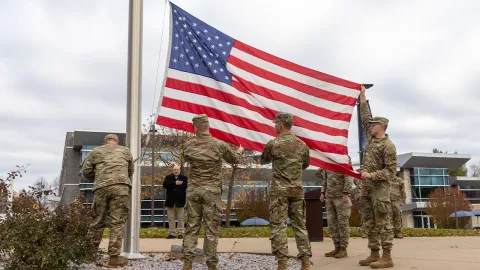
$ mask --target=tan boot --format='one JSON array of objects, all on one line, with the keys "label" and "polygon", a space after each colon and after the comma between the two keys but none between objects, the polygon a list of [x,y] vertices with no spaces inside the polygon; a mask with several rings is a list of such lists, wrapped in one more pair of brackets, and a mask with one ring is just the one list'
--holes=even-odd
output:
[{"label": "tan boot", "polygon": [[368,266],[373,262],[375,262],[381,259],[380,258],[379,250],[371,250],[371,252],[370,256],[363,260],[360,260],[359,263],[362,266]]},{"label": "tan boot", "polygon": [[303,259],[302,258],[301,270],[310,270],[310,264],[311,264],[310,260],[307,258]]},{"label": "tan boot", "polygon": [[386,250],[384,249],[383,251],[382,258],[379,260],[370,264],[370,267],[374,269],[386,268],[390,268],[394,266],[391,256],[391,250]]},{"label": "tan boot", "polygon": [[401,233],[395,233],[394,236],[394,238],[403,239],[403,234]]},{"label": "tan boot", "polygon": [[348,257],[347,250],[345,248],[341,248],[340,250],[334,257],[338,259],[343,258],[344,258]]},{"label": "tan boot", "polygon": [[362,234],[362,238],[367,238],[367,234]]},{"label": "tan boot", "polygon": [[183,268],[183,270],[192,270],[192,262],[185,262]]},{"label": "tan boot", "polygon": [[210,266],[209,265],[208,270],[217,270],[216,266]]},{"label": "tan boot", "polygon": [[122,267],[128,264],[128,259],[124,258],[120,258],[119,256],[110,256],[108,261],[106,265],[104,265],[105,267],[110,268]]},{"label": "tan boot", "polygon": [[332,251],[324,254],[326,258],[327,257],[335,257],[335,256],[339,251],[340,253],[340,248],[338,247],[334,247],[336,248]]},{"label": "tan boot", "polygon": [[287,261],[285,261],[281,260],[283,261],[278,261],[278,263],[277,270],[287,270]]}]

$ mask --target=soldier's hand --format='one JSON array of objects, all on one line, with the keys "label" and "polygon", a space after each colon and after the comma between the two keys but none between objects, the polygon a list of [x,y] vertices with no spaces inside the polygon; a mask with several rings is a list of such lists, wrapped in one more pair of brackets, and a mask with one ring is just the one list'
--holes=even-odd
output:
[{"label": "soldier's hand", "polygon": [[367,172],[362,172],[361,174],[361,178],[364,180],[368,180],[371,179],[371,174]]},{"label": "soldier's hand", "polygon": [[242,153],[244,152],[244,148],[240,145],[237,149],[237,152]]},{"label": "soldier's hand", "polygon": [[343,200],[344,204],[347,204],[349,202],[349,198],[347,194],[344,194],[343,196]]},{"label": "soldier's hand", "polygon": [[325,198],[324,193],[321,193],[320,200],[322,202],[324,202]]},{"label": "soldier's hand", "polygon": [[180,185],[184,182],[183,181],[177,180],[176,183],[176,185]]}]

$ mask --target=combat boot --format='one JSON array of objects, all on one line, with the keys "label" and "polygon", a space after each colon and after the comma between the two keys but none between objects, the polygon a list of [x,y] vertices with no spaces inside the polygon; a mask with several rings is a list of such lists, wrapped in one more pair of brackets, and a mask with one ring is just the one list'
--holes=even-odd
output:
[{"label": "combat boot", "polygon": [[192,270],[192,262],[185,262],[183,268],[183,270]]},{"label": "combat boot", "polygon": [[379,250],[371,250],[371,252],[370,256],[363,260],[360,260],[359,263],[362,266],[368,266],[372,263],[377,261],[381,259],[380,258]]},{"label": "combat boot", "polygon": [[348,256],[346,248],[341,248],[340,250],[334,257],[338,259],[343,258],[349,257]]},{"label": "combat boot", "polygon": [[383,251],[382,258],[379,260],[370,264],[370,267],[374,269],[386,268],[390,268],[394,266],[391,256],[391,250],[386,250],[384,249]]},{"label": "combat boot", "polygon": [[208,266],[208,270],[217,270],[216,266]]},{"label": "combat boot", "polygon": [[325,252],[325,257],[335,257],[335,256],[339,251],[340,253],[340,248],[336,247],[335,248],[333,251],[326,253]]},{"label": "combat boot", "polygon": [[307,258],[303,259],[302,258],[301,270],[310,270],[310,264],[311,264],[310,260]]},{"label": "combat boot", "polygon": [[401,233],[395,233],[394,236],[394,238],[403,239],[403,234]]},{"label": "combat boot", "polygon": [[278,261],[278,263],[277,270],[288,270],[287,267],[287,261],[281,260],[283,261]]},{"label": "combat boot", "polygon": [[367,234],[362,234],[362,238],[367,238]]},{"label": "combat boot", "polygon": [[120,258],[119,256],[110,256],[108,261],[106,265],[104,265],[105,267],[110,268],[122,267],[128,264],[128,259],[124,258]]}]

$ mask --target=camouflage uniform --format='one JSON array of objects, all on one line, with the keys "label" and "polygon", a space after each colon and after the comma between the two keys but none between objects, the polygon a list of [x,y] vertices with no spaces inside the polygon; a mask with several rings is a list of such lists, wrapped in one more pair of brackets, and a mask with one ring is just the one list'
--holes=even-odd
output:
[{"label": "camouflage uniform", "polygon": [[397,164],[396,148],[387,135],[383,138],[375,138],[369,131],[370,123],[382,123],[386,127],[388,124],[388,119],[380,117],[371,118],[369,109],[366,102],[361,102],[360,106],[362,121],[367,139],[367,145],[364,158],[363,170],[371,174],[371,178],[363,182],[361,196],[363,215],[368,236],[368,247],[372,250],[372,254],[376,256],[381,246],[384,251],[384,256],[388,251],[388,258],[393,244],[393,232],[391,223],[392,211],[390,199],[391,181],[395,176]]},{"label": "camouflage uniform", "polygon": [[392,181],[391,188],[391,196],[390,196],[392,207],[392,215],[393,213],[392,223],[395,235],[400,234],[402,226],[402,217],[401,204],[406,202],[406,196],[404,179],[397,177]]},{"label": "camouflage uniform", "polygon": [[318,177],[323,180],[322,187],[322,193],[325,193],[325,201],[327,216],[328,226],[336,249],[346,249],[348,245],[350,233],[349,219],[351,214],[352,204],[349,198],[348,203],[344,203],[343,198],[344,195],[350,195],[352,190],[353,178],[336,172],[320,169],[314,174]]},{"label": "camouflage uniform", "polygon": [[366,238],[366,229],[364,225],[365,221],[364,220],[363,213],[362,209],[364,208],[363,205],[365,203],[362,199],[362,195],[361,197],[362,191],[362,186],[363,182],[360,180],[355,178],[354,180],[353,180],[356,187],[354,200],[357,200],[358,204],[358,208],[361,220],[361,226],[358,230],[362,232],[362,238]]},{"label": "camouflage uniform", "polygon": [[[302,182],[302,170],[306,169],[310,164],[309,149],[305,143],[291,133],[285,133],[270,141],[266,145],[261,157],[261,163],[266,164],[272,162],[273,177],[269,192],[270,200],[270,220],[272,253],[276,256],[277,260],[283,264],[288,258],[288,247],[286,230],[287,228],[286,224],[287,216],[290,217],[299,252],[298,257],[307,260],[312,256],[310,244],[306,227],[306,207]],[[292,123],[293,118],[292,114],[280,113],[276,116],[275,121],[281,121],[285,123]]]},{"label": "camouflage uniform", "polygon": [[94,180],[94,185],[93,214],[94,220],[90,226],[88,236],[97,246],[100,244],[106,223],[107,212],[109,212],[110,236],[108,250],[108,256],[117,256],[121,253],[123,235],[130,208],[130,200],[131,178],[134,171],[134,167],[132,155],[128,148],[111,143],[106,142],[110,139],[116,139],[118,142],[118,138],[115,134],[110,134],[105,137],[106,144],[95,148],[86,158],[83,164],[81,172],[85,179]]},{"label": "camouflage uniform", "polygon": [[[185,263],[191,263],[195,256],[195,251],[198,241],[198,235],[203,217],[205,227],[204,250],[207,266],[214,268],[218,263],[217,249],[219,230],[220,232],[222,208],[220,172],[222,168],[222,159],[231,164],[239,163],[240,154],[232,151],[227,144],[214,138],[209,134],[198,134],[186,143],[183,150],[183,158],[190,165],[189,184],[187,191],[187,196],[185,210],[185,233],[183,243]],[[208,122],[208,117],[205,115],[197,115],[192,120],[194,125],[196,125]]]}]

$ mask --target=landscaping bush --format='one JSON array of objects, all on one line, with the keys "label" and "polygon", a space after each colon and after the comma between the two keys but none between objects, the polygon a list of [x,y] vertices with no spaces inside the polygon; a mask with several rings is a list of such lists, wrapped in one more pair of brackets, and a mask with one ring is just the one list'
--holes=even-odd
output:
[{"label": "landscaping bush", "polygon": [[98,251],[86,237],[91,219],[91,213],[83,206],[84,199],[80,198],[69,205],[57,207],[54,212],[38,204],[37,198],[33,194],[33,190],[14,198],[12,205],[6,212],[4,218],[0,224],[0,253],[6,264],[6,269],[24,270],[37,269],[66,269],[71,266],[82,264],[87,258],[91,259],[96,258]]}]

